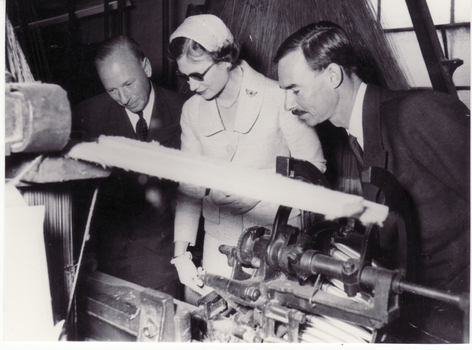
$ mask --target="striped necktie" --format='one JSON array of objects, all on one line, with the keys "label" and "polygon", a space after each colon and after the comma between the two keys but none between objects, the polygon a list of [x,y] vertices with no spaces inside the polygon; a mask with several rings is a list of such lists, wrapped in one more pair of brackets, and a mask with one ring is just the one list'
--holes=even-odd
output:
[{"label": "striped necktie", "polygon": [[138,139],[142,141],[146,141],[148,132],[148,127],[146,122],[144,118],[143,117],[143,112],[141,111],[137,113],[139,117],[139,120],[137,121],[136,128],[136,133],[138,137]]},{"label": "striped necktie", "polygon": [[363,166],[363,151],[358,142],[356,137],[355,137],[350,134],[348,134],[349,142],[350,146],[358,161],[361,166],[362,168]]}]

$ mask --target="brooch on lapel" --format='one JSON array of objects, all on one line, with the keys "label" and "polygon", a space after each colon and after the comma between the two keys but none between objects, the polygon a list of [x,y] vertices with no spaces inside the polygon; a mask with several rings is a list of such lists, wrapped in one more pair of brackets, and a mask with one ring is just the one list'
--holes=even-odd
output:
[{"label": "brooch on lapel", "polygon": [[253,97],[257,95],[258,92],[256,91],[254,91],[246,89],[246,93],[249,97]]}]

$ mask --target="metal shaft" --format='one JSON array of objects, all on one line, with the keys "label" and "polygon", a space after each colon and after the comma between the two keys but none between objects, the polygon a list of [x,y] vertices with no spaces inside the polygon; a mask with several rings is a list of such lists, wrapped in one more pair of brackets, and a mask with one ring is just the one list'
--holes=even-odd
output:
[{"label": "metal shaft", "polygon": [[457,295],[444,291],[434,289],[418,285],[405,281],[400,281],[398,286],[401,291],[423,296],[455,305],[462,309],[468,306],[467,298],[462,297],[461,295]]},{"label": "metal shaft", "polygon": [[[398,293],[406,292],[422,296],[452,304],[458,307],[462,310],[467,311],[469,307],[469,301],[466,296],[454,294],[444,291],[422,286],[402,280],[400,276],[393,276],[396,272],[368,266],[364,268],[359,276],[359,284],[365,286],[374,287],[375,281],[384,277],[391,275],[392,281],[391,290]],[[334,258],[320,254],[319,255],[312,251],[303,256],[301,261],[307,266],[309,266],[312,273],[325,275],[333,278],[337,278],[342,280],[343,262]],[[390,274],[386,273],[388,271]]]}]

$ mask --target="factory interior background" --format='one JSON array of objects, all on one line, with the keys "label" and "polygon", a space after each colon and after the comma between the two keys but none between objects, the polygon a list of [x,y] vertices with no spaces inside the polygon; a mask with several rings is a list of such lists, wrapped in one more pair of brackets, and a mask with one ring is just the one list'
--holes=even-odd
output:
[{"label": "factory interior background", "polygon": [[[103,14],[92,11],[103,2],[99,0],[86,0],[74,1],[78,18],[74,24],[69,23],[67,1],[51,0],[26,1],[12,0],[7,2],[7,13],[20,41],[24,45],[27,58],[36,79],[61,85],[68,91],[70,102],[74,105],[87,98],[103,91],[94,70],[92,57],[94,48],[105,39]],[[124,9],[125,15],[120,23],[115,13],[111,14],[109,24],[109,35],[123,33],[132,37],[139,42],[151,61],[153,70],[153,80],[167,86],[176,88],[172,73],[175,67],[170,67],[163,48],[166,41],[163,31],[163,20],[168,23],[169,28],[176,28],[184,19],[189,6],[203,6],[205,1],[176,0],[169,3],[168,16],[163,16],[163,0],[128,0]],[[453,79],[461,99],[469,106],[470,82],[470,0],[428,0],[427,3],[447,58],[460,58],[465,62],[454,72]],[[415,35],[405,1],[389,0],[371,0],[373,10],[396,51],[398,61],[408,79],[408,83],[413,87],[432,87]],[[30,32],[24,29],[28,22],[31,28]],[[239,38],[244,41],[248,38]]]},{"label": "factory interior background", "polygon": [[[123,33],[133,38],[139,43],[152,64],[152,81],[159,85],[184,93],[189,93],[186,85],[176,79],[175,74],[176,66],[165,57],[169,34],[192,12],[198,13],[200,8],[213,1],[197,0],[140,0],[110,1],[111,10],[107,21],[104,20],[103,0],[5,0],[5,11],[36,81],[61,86],[67,93],[71,108],[88,98],[104,92],[93,65],[93,54],[100,43],[107,37]],[[470,108],[470,32],[471,0],[426,0],[446,59],[458,59],[464,61],[453,73],[453,81],[460,99]],[[432,84],[420,49],[406,3],[400,0],[370,0],[372,8],[390,43],[409,86],[413,88],[432,88]],[[56,230],[66,231],[69,248],[55,242],[60,248],[62,255],[58,260],[70,267],[78,255],[83,238],[80,234],[85,230],[87,212],[82,208],[88,208],[93,191],[79,188],[70,198],[64,195],[63,202],[74,201],[80,209],[70,209],[75,222],[61,222]],[[63,318],[67,309],[68,293],[73,285],[73,273],[59,266],[56,270],[49,268],[50,286],[42,286],[46,289],[54,285],[56,294],[53,301],[54,323]],[[29,302],[38,306],[37,315],[44,315],[50,308],[42,309],[44,301],[49,297],[39,294]],[[42,212],[31,214],[32,221],[41,219]],[[276,80],[274,70],[262,72]],[[24,280],[19,285],[26,289],[30,287]],[[37,332],[33,332],[32,339],[38,336]],[[29,336],[22,332],[23,336],[28,340]],[[33,247],[39,242],[30,242]],[[244,42],[250,38],[239,38]]]}]

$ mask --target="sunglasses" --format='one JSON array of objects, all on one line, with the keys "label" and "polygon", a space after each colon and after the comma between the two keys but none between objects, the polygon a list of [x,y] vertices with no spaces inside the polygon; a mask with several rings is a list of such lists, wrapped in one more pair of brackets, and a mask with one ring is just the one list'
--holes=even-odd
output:
[{"label": "sunglasses", "polygon": [[178,69],[175,74],[188,82],[190,77],[196,81],[200,82],[204,81],[204,78],[205,76],[209,71],[216,63],[216,62],[212,64],[202,73],[191,73],[188,75],[181,73]]}]

